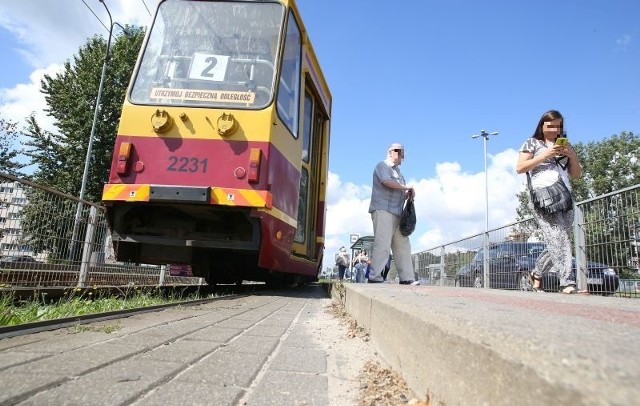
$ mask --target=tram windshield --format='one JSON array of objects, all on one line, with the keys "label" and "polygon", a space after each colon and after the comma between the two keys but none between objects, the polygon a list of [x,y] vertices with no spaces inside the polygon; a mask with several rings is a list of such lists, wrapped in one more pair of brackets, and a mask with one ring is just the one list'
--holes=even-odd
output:
[{"label": "tram windshield", "polygon": [[262,108],[269,104],[272,98],[276,72],[275,65],[285,9],[280,3],[258,2],[216,2],[173,0],[166,0],[161,2],[136,74],[130,96],[131,103],[140,104],[167,104],[215,107]]}]

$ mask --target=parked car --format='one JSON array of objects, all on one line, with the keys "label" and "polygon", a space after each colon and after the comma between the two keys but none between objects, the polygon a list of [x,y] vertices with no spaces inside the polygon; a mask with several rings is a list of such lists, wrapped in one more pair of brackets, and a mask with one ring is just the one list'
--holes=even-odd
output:
[{"label": "parked car", "polygon": [[17,256],[4,256],[0,259],[0,263],[32,263],[37,262],[34,258],[28,255],[21,255]]},{"label": "parked car", "polygon": [[640,292],[640,280],[628,279],[626,280],[622,279],[618,289],[618,293],[623,296],[637,296]]},{"label": "parked car", "polygon": [[[531,290],[530,271],[535,267],[535,263],[539,255],[546,247],[545,243],[539,242],[533,243],[508,241],[492,244],[489,248],[489,286],[493,288],[527,290]],[[613,294],[618,288],[620,281],[616,273],[609,265],[593,262],[587,262],[587,289],[591,293]],[[480,249],[470,263],[462,267],[455,276],[455,286],[461,286],[484,287],[484,282],[483,270],[484,266],[484,250]],[[545,291],[559,291],[559,278],[555,272],[548,272],[541,283]],[[575,278],[575,258],[573,264],[573,272]]]}]

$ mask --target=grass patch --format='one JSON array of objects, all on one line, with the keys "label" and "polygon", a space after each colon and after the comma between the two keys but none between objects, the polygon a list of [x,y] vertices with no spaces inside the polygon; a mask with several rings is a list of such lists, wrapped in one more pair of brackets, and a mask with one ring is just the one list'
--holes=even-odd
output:
[{"label": "grass patch", "polygon": [[3,295],[0,299],[0,326],[12,326],[32,322],[57,319],[90,314],[100,313],[174,303],[202,298],[196,294],[185,296],[174,294],[164,295],[156,290],[147,292],[143,291],[138,291],[122,296],[113,295],[106,297],[102,297],[94,291],[83,292],[82,296],[78,296],[79,289],[67,291],[62,298],[54,301],[48,301],[45,294],[31,300],[15,302],[13,295]]}]

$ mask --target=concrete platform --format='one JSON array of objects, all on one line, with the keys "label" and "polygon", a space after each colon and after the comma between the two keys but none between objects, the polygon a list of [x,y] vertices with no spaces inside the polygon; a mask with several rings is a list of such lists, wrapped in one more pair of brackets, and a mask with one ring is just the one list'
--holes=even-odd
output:
[{"label": "concrete platform", "polygon": [[332,291],[333,298],[344,301],[347,311],[370,333],[373,346],[387,363],[400,373],[417,395],[427,395],[433,404],[468,405],[640,405],[640,301],[632,299],[546,293],[388,284],[339,284]]}]

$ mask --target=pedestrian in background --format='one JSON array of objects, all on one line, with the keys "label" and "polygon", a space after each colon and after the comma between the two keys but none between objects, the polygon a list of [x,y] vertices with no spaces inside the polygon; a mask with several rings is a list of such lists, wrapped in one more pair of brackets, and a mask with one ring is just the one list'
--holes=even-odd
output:
[{"label": "pedestrian in background", "polygon": [[361,250],[358,254],[354,259],[354,263],[353,263],[356,274],[356,283],[365,283],[365,274],[369,259],[366,250]]},{"label": "pedestrian in background", "polygon": [[[562,292],[567,294],[578,293],[572,271],[571,234],[574,215],[573,201],[570,197],[571,187],[569,179],[580,178],[582,171],[578,156],[565,137],[563,116],[557,110],[551,110],[544,113],[540,119],[533,135],[525,141],[520,149],[516,169],[517,174],[527,173],[530,190],[529,207],[542,232],[546,248],[539,256],[531,275],[533,282],[532,286],[534,291],[543,292],[541,284],[544,275],[550,272],[557,272]],[[544,196],[552,201],[557,194],[554,185],[566,186],[569,192],[569,198],[566,203],[556,203],[555,206],[564,208],[544,208],[531,199],[537,199],[536,190],[545,189]]]},{"label": "pedestrian in background", "polygon": [[338,266],[338,270],[339,280],[343,280],[345,275],[346,268],[349,266],[350,260],[346,249],[343,245],[339,250],[338,254],[336,256],[336,265]]},{"label": "pedestrian in background", "polygon": [[404,158],[405,151],[402,144],[394,143],[388,147],[386,159],[376,165],[373,175],[372,191],[369,210],[372,218],[374,233],[374,240],[372,250],[371,266],[368,279],[369,283],[382,283],[384,279],[382,274],[392,250],[399,277],[400,284],[420,284],[414,281],[414,272],[411,257],[411,246],[409,238],[400,232],[399,224],[404,205],[406,199],[413,199],[415,194],[413,187],[407,186],[404,178],[399,168]]}]

